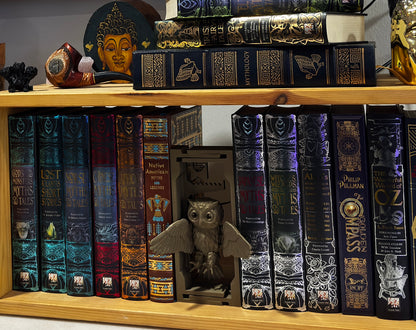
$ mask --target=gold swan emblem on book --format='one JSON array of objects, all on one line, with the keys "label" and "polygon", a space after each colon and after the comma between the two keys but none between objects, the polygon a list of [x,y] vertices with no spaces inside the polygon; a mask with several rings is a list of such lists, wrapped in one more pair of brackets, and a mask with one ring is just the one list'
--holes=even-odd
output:
[{"label": "gold swan emblem on book", "polygon": [[176,81],[184,81],[189,79],[192,81],[190,82],[195,82],[199,80],[199,75],[202,71],[201,70],[197,68],[195,61],[193,61],[189,58],[185,58],[184,61],[185,63],[180,66],[176,77]]},{"label": "gold swan emblem on book", "polygon": [[318,75],[320,68],[324,66],[324,62],[320,62],[322,57],[318,54],[311,54],[311,56],[310,57],[299,55],[295,56],[296,63],[298,64],[300,71],[306,74],[306,79],[308,79],[309,80]]}]

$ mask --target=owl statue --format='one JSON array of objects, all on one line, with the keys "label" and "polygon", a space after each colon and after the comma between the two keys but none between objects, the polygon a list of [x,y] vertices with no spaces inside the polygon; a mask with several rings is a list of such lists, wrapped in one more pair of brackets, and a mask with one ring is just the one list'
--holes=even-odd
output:
[{"label": "owl statue", "polygon": [[206,286],[212,286],[220,283],[223,277],[223,273],[219,264],[221,253],[224,257],[231,256],[243,258],[248,258],[251,253],[251,246],[233,225],[227,221],[223,221],[223,209],[220,203],[216,200],[208,198],[199,198],[188,201],[187,219],[183,218],[172,223],[167,229],[151,240],[150,245],[151,250],[158,254],[167,254],[179,252],[184,252],[192,255],[190,263],[191,268],[190,271],[196,273],[198,279]]}]

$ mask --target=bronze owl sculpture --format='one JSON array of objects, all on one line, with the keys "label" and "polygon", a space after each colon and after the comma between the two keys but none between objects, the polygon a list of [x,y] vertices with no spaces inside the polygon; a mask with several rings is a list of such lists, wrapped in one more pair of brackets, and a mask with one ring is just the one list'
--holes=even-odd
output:
[{"label": "bronze owl sculpture", "polygon": [[224,257],[231,256],[243,258],[248,258],[251,253],[251,246],[233,225],[227,221],[223,221],[223,209],[220,203],[216,200],[208,198],[197,198],[199,199],[188,200],[189,204],[187,212],[188,219],[183,218],[172,223],[167,229],[151,240],[150,247],[154,253],[163,254],[182,252],[192,254],[191,267],[190,271],[195,272],[200,281],[206,286],[216,285],[221,282],[223,275],[219,262],[221,252]]}]

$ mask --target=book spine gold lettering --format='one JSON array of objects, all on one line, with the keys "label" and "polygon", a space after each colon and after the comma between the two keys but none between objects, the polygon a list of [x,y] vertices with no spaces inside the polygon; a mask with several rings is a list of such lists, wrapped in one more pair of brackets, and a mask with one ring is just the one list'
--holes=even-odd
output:
[{"label": "book spine gold lettering", "polygon": [[39,256],[39,233],[38,194],[37,165],[36,166],[37,152],[37,145],[36,141],[37,135],[37,131],[36,116],[9,116],[10,171],[10,186],[12,234],[12,263],[13,289],[17,290],[38,291],[41,287],[39,273],[40,269]]},{"label": "book spine gold lettering", "polygon": [[334,149],[335,189],[338,224],[338,237],[342,310],[344,314],[374,315],[373,255],[370,210],[369,184],[367,166],[367,148],[365,132],[365,123],[364,114],[358,115],[338,115],[333,115]]}]

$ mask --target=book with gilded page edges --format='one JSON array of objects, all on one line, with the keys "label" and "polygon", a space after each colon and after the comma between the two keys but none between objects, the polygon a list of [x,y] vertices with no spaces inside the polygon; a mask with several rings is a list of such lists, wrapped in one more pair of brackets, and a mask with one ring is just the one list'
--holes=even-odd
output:
[{"label": "book with gilded page edges", "polygon": [[267,155],[265,147],[264,130],[264,114],[270,107],[256,107],[244,106],[232,115],[232,134],[233,138],[236,198],[237,218],[237,226],[240,232],[251,245],[253,254],[247,259],[241,259],[241,269],[240,273],[241,285],[242,307],[248,309],[274,309],[273,267],[272,262],[270,240],[270,217],[268,205],[268,189],[266,173],[267,161]]},{"label": "book with gilded page edges", "polygon": [[254,16],[276,14],[305,13],[312,12],[357,12],[363,10],[363,0],[348,0],[350,1],[341,0],[259,0],[255,1],[249,0],[217,0],[213,1],[203,0],[166,0],[166,19],[175,18],[191,18],[212,17],[235,16]]},{"label": "book with gilded page edges", "polygon": [[276,15],[256,16],[234,17],[226,19],[212,18],[190,20],[186,19],[164,20],[155,22],[155,32],[157,39],[156,44],[158,48],[187,48],[233,46],[247,46],[252,45],[273,46],[320,45],[334,43],[359,42],[365,41],[365,32],[364,15],[348,13],[349,14],[320,12],[318,13],[301,13],[285,15]]},{"label": "book with gilded page edges", "polygon": [[370,199],[367,154],[367,144],[364,105],[333,105],[332,110],[333,151],[334,167],[335,193],[337,220],[340,273],[341,306],[343,314],[374,315],[375,308],[374,299],[374,274]]},{"label": "book with gilded page edges", "polygon": [[360,43],[314,46],[265,48],[257,47],[235,47],[183,49],[136,51],[133,55],[133,88],[137,90],[156,89],[228,88],[281,87],[315,87],[338,86],[376,86],[375,59],[375,43]]},{"label": "book with gilded page edges", "polygon": [[336,213],[334,207],[334,199],[332,146],[330,142],[332,140],[329,113],[329,107],[319,105],[317,106],[302,106],[297,117],[298,147],[298,154],[300,181],[301,206],[304,228],[304,247],[307,309],[308,311],[328,313],[339,312],[341,307],[339,288],[339,267],[337,250]]},{"label": "book with gilded page edges", "polygon": [[398,105],[367,105],[367,120],[368,150],[373,223],[375,278],[375,312],[377,317],[389,319],[412,319],[411,270],[408,219],[407,221],[405,192],[407,184],[404,177],[404,169],[403,116]]},{"label": "book with gilded page edges", "polygon": [[83,114],[62,114],[62,121],[64,180],[65,202],[66,239],[67,279],[67,293],[70,295],[89,296],[94,295],[93,245],[93,224],[91,206],[90,159],[90,146],[89,119],[87,115]]},{"label": "book with gilded page edges", "polygon": [[9,128],[10,172],[10,196],[12,236],[12,266],[13,290],[38,291],[41,286],[39,274],[40,268],[39,228],[38,195],[37,154],[37,120],[35,115],[10,115],[8,119]]},{"label": "book with gilded page edges", "polygon": [[117,199],[116,150],[115,119],[115,114],[107,113],[100,114],[90,114],[91,165],[92,176],[93,204],[94,234],[94,255],[95,287],[96,295],[104,297],[120,297],[120,264],[119,229]]},{"label": "book with gilded page edges", "polygon": [[118,211],[120,231],[120,261],[121,283],[121,297],[125,299],[148,299],[148,282],[146,236],[144,190],[143,136],[143,115],[139,112],[129,112],[116,114],[117,170],[117,180],[119,207]]},{"label": "book with gilded page edges", "polygon": [[144,174],[145,211],[147,234],[149,285],[149,296],[151,301],[168,303],[175,301],[173,258],[173,254],[163,255],[154,253],[150,247],[150,241],[168,227],[172,222],[171,184],[170,179],[170,146],[175,145],[198,146],[202,144],[202,127],[201,106],[195,106],[190,108],[172,107],[164,107],[156,108],[143,116]]},{"label": "book with gilded page edges", "polygon": [[273,107],[265,114],[265,136],[268,159],[267,167],[268,175],[268,188],[270,205],[271,227],[271,248],[273,252],[274,270],[275,309],[294,311],[306,311],[303,251],[303,229],[300,208],[299,175],[298,171],[297,148],[296,112],[299,107]]}]

